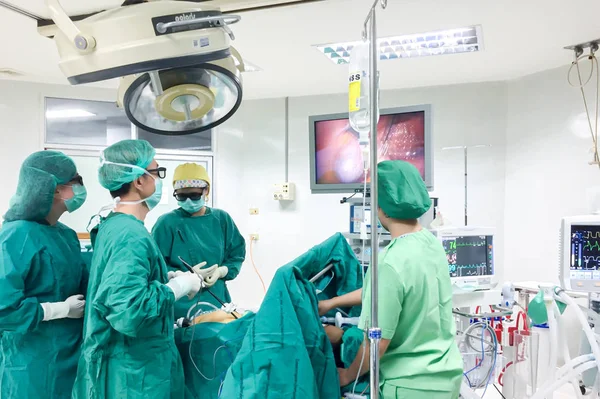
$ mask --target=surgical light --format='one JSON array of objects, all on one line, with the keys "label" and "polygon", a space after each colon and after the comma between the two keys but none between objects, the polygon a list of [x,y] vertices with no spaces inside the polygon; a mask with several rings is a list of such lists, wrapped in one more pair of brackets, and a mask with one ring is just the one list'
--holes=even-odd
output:
[{"label": "surgical light", "polygon": [[92,117],[96,116],[96,114],[80,109],[65,109],[61,110],[46,110],[46,118],[50,119],[73,118],[79,118]]},{"label": "surgical light", "polygon": [[63,10],[58,0],[45,0],[57,29],[53,36],[60,55],[60,68],[71,84],[83,84],[121,77],[117,102],[122,107],[133,124],[148,132],[166,135],[186,135],[208,130],[224,122],[236,112],[242,101],[242,83],[241,72],[245,70],[244,62],[240,55],[230,44],[235,37],[229,26],[239,21],[239,16],[222,14],[218,8],[185,1],[155,1],[125,6],[101,12],[74,23]]},{"label": "surgical light", "polygon": [[[424,33],[387,37],[378,39],[378,48],[380,60],[389,60],[405,58],[412,58],[437,55],[452,54],[481,51],[483,43],[480,25],[456,29],[443,30]],[[318,45],[314,46],[335,64],[349,64],[351,51],[360,41],[353,41]]]}]

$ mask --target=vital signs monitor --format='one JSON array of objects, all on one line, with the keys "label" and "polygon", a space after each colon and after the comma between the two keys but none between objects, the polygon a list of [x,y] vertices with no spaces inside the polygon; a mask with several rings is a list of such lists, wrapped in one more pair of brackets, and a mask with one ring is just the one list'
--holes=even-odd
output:
[{"label": "vital signs monitor", "polygon": [[442,243],[448,262],[448,270],[453,286],[467,290],[474,290],[491,289],[497,285],[494,252],[494,228],[471,227],[443,228],[432,231]]},{"label": "vital signs monitor", "polygon": [[560,250],[560,262],[559,273],[562,286],[567,290],[589,292],[600,292],[600,216],[594,215],[585,216],[567,217],[562,219],[561,227]]}]

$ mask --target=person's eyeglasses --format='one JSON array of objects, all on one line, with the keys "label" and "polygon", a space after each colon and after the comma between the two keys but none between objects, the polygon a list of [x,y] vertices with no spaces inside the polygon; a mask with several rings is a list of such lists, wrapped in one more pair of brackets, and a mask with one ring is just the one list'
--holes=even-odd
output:
[{"label": "person's eyeglasses", "polygon": [[157,174],[160,179],[162,179],[166,178],[167,167],[160,167],[159,168],[153,169],[147,169],[148,172],[152,174]]},{"label": "person's eyeglasses", "polygon": [[188,199],[195,201],[202,199],[204,195],[203,193],[191,192],[189,193],[174,193],[173,195],[176,199],[178,201],[185,201]]},{"label": "person's eyeglasses", "polygon": [[78,175],[71,179],[69,183],[76,184],[80,184],[78,185],[84,186],[84,184],[82,176]]}]

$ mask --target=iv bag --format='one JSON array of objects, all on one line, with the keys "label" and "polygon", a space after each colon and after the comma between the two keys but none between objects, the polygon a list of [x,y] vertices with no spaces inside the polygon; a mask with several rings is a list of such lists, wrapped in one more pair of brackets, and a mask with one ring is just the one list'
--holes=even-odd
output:
[{"label": "iv bag", "polygon": [[[349,118],[351,127],[358,133],[368,133],[370,130],[371,119],[370,106],[369,62],[369,42],[363,41],[352,49],[349,66]],[[377,120],[379,120],[379,111],[377,108]]]}]

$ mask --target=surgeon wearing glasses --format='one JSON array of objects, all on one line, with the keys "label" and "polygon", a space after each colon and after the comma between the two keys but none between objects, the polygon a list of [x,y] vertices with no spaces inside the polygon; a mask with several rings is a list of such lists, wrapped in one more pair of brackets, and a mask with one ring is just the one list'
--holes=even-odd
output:
[{"label": "surgeon wearing glasses", "polygon": [[[174,194],[180,208],[160,217],[153,229],[152,233],[171,271],[186,271],[182,260],[191,265],[195,265],[206,262],[205,266],[200,271],[206,286],[220,299],[226,303],[232,301],[225,282],[235,279],[239,273],[246,254],[245,241],[230,215],[225,211],[205,206],[211,187],[211,183],[207,171],[203,166],[193,163],[181,164],[175,171],[173,180]],[[218,307],[222,305],[208,293],[203,291],[199,295],[189,300],[182,299],[175,304],[175,318],[186,317],[189,307],[198,301],[211,303]]]}]

